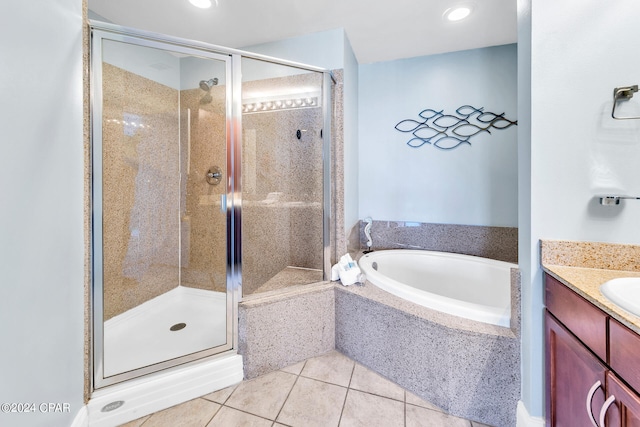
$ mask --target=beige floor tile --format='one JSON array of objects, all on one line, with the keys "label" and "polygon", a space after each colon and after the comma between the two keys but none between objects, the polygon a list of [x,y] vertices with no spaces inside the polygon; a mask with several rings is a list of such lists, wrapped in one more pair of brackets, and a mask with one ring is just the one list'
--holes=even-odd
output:
[{"label": "beige floor tile", "polygon": [[144,424],[144,427],[165,427],[169,426],[192,427],[204,427],[212,419],[221,406],[218,404],[204,399],[198,398],[153,414]]},{"label": "beige floor tile", "polygon": [[231,386],[215,392],[202,396],[203,398],[220,404],[224,404],[236,388],[238,384]]},{"label": "beige floor tile", "polygon": [[135,420],[129,422],[125,424],[120,425],[119,427],[139,427],[152,415],[147,415],[149,416],[142,417]]},{"label": "beige floor tile", "polygon": [[406,403],[417,406],[442,412],[441,408],[439,408],[435,405],[427,401],[408,391],[406,393]]},{"label": "beige floor tile", "polygon": [[406,427],[471,427],[470,421],[445,414],[441,412],[407,404],[406,407]]},{"label": "beige floor tile", "polygon": [[305,365],[304,361],[293,365],[291,365],[280,370],[296,375],[299,375]]},{"label": "beige floor tile", "polygon": [[372,371],[356,363],[353,373],[350,385],[350,388],[386,397],[400,401],[404,401],[405,397],[405,390],[391,381]]},{"label": "beige floor tile", "polygon": [[272,421],[231,408],[227,407],[222,407],[218,412],[210,423],[205,427],[231,427],[229,426],[238,427],[271,427],[273,423]]},{"label": "beige floor tile", "polygon": [[281,371],[276,371],[245,382],[240,383],[224,405],[262,417],[274,420],[288,396],[296,380],[297,376]]},{"label": "beige floor tile", "polygon": [[399,401],[354,390],[349,390],[347,396],[340,423],[340,427],[371,427],[375,426],[394,427],[404,427],[404,402]]},{"label": "beige floor tile", "polygon": [[338,426],[339,420],[347,389],[339,386],[303,377],[299,377],[277,420],[278,422],[295,427],[334,427]]},{"label": "beige floor tile", "polygon": [[300,375],[306,377],[346,387],[349,385],[355,363],[350,359],[335,350],[324,355],[308,359]]}]

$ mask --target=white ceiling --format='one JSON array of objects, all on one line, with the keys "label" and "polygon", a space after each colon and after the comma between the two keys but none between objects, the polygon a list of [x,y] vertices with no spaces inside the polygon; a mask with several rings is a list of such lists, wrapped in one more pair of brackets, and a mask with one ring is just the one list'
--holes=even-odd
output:
[{"label": "white ceiling", "polygon": [[[304,0],[218,0],[219,5],[205,10],[194,7],[186,0],[89,0],[89,7],[92,11],[117,24],[233,48],[239,48],[325,30],[344,28],[359,63],[369,63],[513,43],[517,41],[516,0]],[[445,22],[441,17],[446,9],[460,3],[474,3],[474,13],[466,20],[454,23]]]}]

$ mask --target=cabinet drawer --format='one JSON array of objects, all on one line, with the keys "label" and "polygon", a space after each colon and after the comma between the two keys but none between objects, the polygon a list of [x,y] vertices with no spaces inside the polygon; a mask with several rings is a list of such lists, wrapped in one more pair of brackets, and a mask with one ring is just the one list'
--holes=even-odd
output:
[{"label": "cabinet drawer", "polygon": [[640,352],[640,336],[615,320],[610,318],[610,360],[609,364],[614,371],[636,390],[640,390],[640,362],[639,358]]},{"label": "cabinet drawer", "polygon": [[570,289],[549,275],[545,275],[545,300],[547,309],[579,339],[597,355],[601,360],[606,361],[607,336],[606,331],[607,315],[599,309]]}]

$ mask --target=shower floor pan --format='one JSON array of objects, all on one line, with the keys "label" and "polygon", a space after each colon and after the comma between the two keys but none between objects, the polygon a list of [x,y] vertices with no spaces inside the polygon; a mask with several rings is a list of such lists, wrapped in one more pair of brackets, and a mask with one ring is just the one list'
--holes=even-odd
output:
[{"label": "shower floor pan", "polygon": [[104,325],[104,376],[106,377],[162,362],[224,344],[227,338],[226,311],[226,294],[223,293],[179,286],[163,294],[106,321]]}]

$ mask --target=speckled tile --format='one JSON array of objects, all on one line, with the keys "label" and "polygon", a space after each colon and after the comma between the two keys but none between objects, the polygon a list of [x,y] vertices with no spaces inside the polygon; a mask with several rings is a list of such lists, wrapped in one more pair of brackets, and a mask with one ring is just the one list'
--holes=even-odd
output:
[{"label": "speckled tile", "polygon": [[296,285],[321,282],[323,279],[323,270],[292,267],[286,267],[254,291],[253,294],[272,291],[281,289]]},{"label": "speckled tile", "polygon": [[[316,269],[321,269],[323,249],[322,234],[323,215],[322,210],[323,160],[322,140],[319,133],[324,124],[321,107],[243,114],[243,166],[242,170],[243,186],[243,234],[250,237],[243,241],[243,293],[247,295],[272,288],[259,289],[275,275],[288,266]],[[306,91],[312,88],[322,89],[322,73],[308,72],[277,78],[243,81],[242,88],[245,92],[272,92],[279,89],[288,93]],[[296,129],[306,130],[299,140],[296,135]]]},{"label": "speckled tile", "polygon": [[281,371],[276,371],[239,384],[225,404],[227,406],[266,418],[274,420],[280,411],[296,380],[297,376]]},{"label": "speckled tile", "polygon": [[329,383],[339,385],[345,387],[349,386],[355,363],[350,359],[336,351],[332,351],[324,355],[308,359],[300,375],[304,377],[310,378]]},{"label": "speckled tile", "polygon": [[[102,134],[103,140],[102,161],[103,204],[104,312],[105,320],[138,305],[179,285],[180,255],[179,247],[181,219],[175,212],[179,211],[182,218],[189,217],[189,213],[179,204],[180,178],[187,179],[180,169],[180,129],[179,102],[181,92],[112,65],[103,62],[103,97],[104,101]],[[152,186],[142,186],[142,182],[153,182]],[[193,143],[193,150],[199,144]]]},{"label": "speckled tile", "polygon": [[262,299],[252,299],[239,304],[239,351],[243,356],[245,378],[253,378],[262,374],[283,368],[317,355],[326,353],[335,349],[335,310],[333,284],[322,283],[317,285],[302,286],[297,292],[284,296],[274,296]]},{"label": "speckled tile", "polygon": [[[389,249],[419,249],[457,253],[477,256],[509,262],[517,263],[518,251],[518,229],[514,227],[501,227],[424,223],[374,220],[371,229],[371,234],[374,250]],[[366,239],[364,233],[364,224],[360,221],[360,242],[362,250],[366,248]]]},{"label": "speckled tile", "polygon": [[[446,317],[417,312],[409,312],[387,305],[392,296],[387,294],[387,304],[367,298],[362,288],[356,291],[336,287],[336,348],[344,354],[370,368],[453,415],[482,421],[499,426],[511,426],[515,424],[516,405],[520,397],[520,339],[507,328],[488,328],[484,325],[448,321]],[[372,286],[365,286],[370,291],[374,290]]]},{"label": "speckled tile", "polygon": [[301,377],[300,376],[276,421],[285,424],[293,426],[316,427],[337,427],[347,391],[347,389],[339,386]]},{"label": "speckled tile", "polygon": [[162,427],[171,426],[192,427],[201,427],[207,424],[214,416],[221,406],[213,402],[203,399],[195,399],[153,414],[144,424],[145,427]]},{"label": "speckled tile", "polygon": [[345,254],[348,249],[347,237],[345,234],[345,218],[344,214],[345,206],[344,175],[345,170],[344,157],[345,148],[344,115],[344,70],[333,70],[333,74],[337,81],[334,86],[333,101],[333,110],[332,135],[333,142],[331,155],[332,161],[331,167],[332,185],[332,211],[335,215],[331,246],[332,248],[332,260],[336,260],[341,256]]},{"label": "speckled tile", "polygon": [[522,278],[520,268],[512,268],[510,272],[510,282],[511,308],[510,327],[512,332],[517,336],[521,336],[521,324],[522,308],[521,304],[522,298]]},{"label": "speckled tile", "polygon": [[399,401],[350,389],[347,395],[340,423],[340,427],[368,427],[372,426],[399,427],[404,427],[404,403]]},{"label": "speckled tile", "polygon": [[273,421],[231,408],[225,406],[221,408],[210,423],[205,426],[207,427],[268,427],[272,426]]}]

